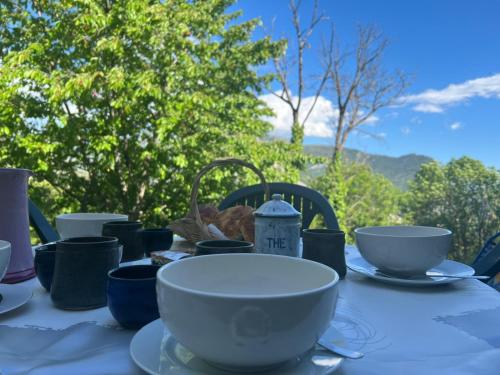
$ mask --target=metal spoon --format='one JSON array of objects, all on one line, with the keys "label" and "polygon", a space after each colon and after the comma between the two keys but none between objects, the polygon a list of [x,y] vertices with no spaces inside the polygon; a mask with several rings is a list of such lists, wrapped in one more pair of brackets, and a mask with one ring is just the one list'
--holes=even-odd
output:
[{"label": "metal spoon", "polygon": [[[472,279],[485,280],[490,278],[489,276],[469,275],[448,275],[437,272],[428,271],[425,275],[421,275],[423,276],[432,277],[430,278],[440,277],[449,278],[468,279]],[[417,279],[422,279],[425,277],[417,276],[408,276],[408,277],[397,275],[391,275],[383,272],[379,270],[375,270],[375,273],[381,276],[387,277],[389,278],[408,279],[412,279],[419,280]]]},{"label": "metal spoon", "polygon": [[335,354],[337,354],[343,357],[353,359],[359,359],[363,357],[365,353],[363,353],[340,347],[330,342],[326,339],[324,338],[320,338],[317,342],[320,346],[330,351]]}]

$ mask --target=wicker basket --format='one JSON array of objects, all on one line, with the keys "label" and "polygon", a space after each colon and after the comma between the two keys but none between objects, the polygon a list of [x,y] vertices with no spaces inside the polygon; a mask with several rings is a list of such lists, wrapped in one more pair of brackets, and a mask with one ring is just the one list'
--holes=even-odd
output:
[{"label": "wicker basket", "polygon": [[265,190],[266,198],[268,201],[270,198],[269,191],[269,187],[262,172],[251,163],[235,158],[229,158],[225,159],[219,159],[212,162],[203,168],[196,176],[191,192],[190,210],[184,218],[173,221],[168,227],[176,234],[184,238],[193,244],[199,241],[214,239],[220,239],[201,219],[197,202],[198,192],[201,178],[212,169],[229,165],[240,165],[248,168],[254,171],[260,178]]}]

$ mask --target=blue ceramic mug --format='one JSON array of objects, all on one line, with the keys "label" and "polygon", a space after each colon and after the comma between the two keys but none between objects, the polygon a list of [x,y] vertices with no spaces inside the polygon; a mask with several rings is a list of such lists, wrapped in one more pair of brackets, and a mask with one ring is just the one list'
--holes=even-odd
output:
[{"label": "blue ceramic mug", "polygon": [[54,271],[55,266],[56,252],[56,242],[52,242],[40,246],[35,249],[35,253],[34,262],[36,274],[38,278],[41,285],[49,292],[50,292]]},{"label": "blue ceramic mug", "polygon": [[149,257],[151,252],[158,251],[162,251],[169,250],[173,242],[173,231],[168,228],[147,228],[138,230],[138,234],[142,241],[142,242],[146,256]]},{"label": "blue ceramic mug", "polygon": [[156,294],[156,274],[160,266],[152,265],[133,265],[114,269],[108,273],[107,296],[108,306],[113,316],[122,327],[133,329],[138,329],[150,322],[159,318],[158,308]]},{"label": "blue ceramic mug", "polygon": [[196,243],[196,249],[195,254],[196,256],[203,255],[221,254],[228,253],[250,253],[254,251],[254,243],[246,241],[228,240],[204,240]]}]

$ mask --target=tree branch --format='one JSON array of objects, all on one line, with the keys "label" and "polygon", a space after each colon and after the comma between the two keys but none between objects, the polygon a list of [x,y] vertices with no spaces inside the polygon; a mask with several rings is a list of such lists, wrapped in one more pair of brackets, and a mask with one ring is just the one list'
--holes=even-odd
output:
[{"label": "tree branch", "polygon": [[[382,68],[383,55],[389,43],[376,28],[372,26],[358,28],[358,39],[356,47],[353,52],[341,53],[339,48],[331,48],[324,52],[333,61],[328,78],[333,84],[339,115],[335,120],[335,133],[334,156],[342,150],[350,134],[364,124],[379,110],[392,104],[397,98],[401,96],[408,85],[405,74],[397,71],[392,74],[387,74]],[[345,73],[343,62],[352,56],[355,71],[350,75]]]},{"label": "tree branch", "polygon": [[[282,58],[274,59],[274,63],[277,79],[282,88],[282,94],[272,93],[277,97],[286,102],[292,111],[293,117],[292,129],[297,129],[297,132],[303,134],[304,127],[316,105],[319,97],[325,86],[328,79],[328,72],[329,68],[322,73],[320,80],[315,92],[313,101],[305,116],[303,121],[299,122],[303,104],[305,92],[304,63],[304,57],[306,49],[309,48],[309,39],[320,22],[326,18],[319,12],[319,0],[314,0],[311,18],[305,29],[301,26],[300,9],[302,4],[301,0],[290,0],[289,5],[292,23],[294,30],[294,40],[297,47],[296,58],[291,65],[287,65],[287,53]],[[294,91],[292,91],[291,82],[288,78],[288,73],[292,67],[296,69],[297,82]],[[292,134],[292,141],[295,142],[294,134]],[[299,136],[296,138],[301,141],[303,137]],[[293,92],[296,95],[296,100],[294,100]]]}]

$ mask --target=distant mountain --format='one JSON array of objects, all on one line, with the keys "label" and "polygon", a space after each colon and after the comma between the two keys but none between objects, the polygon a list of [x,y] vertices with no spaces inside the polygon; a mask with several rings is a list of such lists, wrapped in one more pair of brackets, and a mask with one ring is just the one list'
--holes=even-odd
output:
[{"label": "distant mountain", "polygon": [[[383,155],[371,154],[353,149],[344,149],[344,156],[349,160],[369,164],[373,171],[383,175],[394,183],[394,185],[403,190],[407,190],[408,186],[408,181],[413,179],[422,164],[430,162],[434,159],[427,156],[414,154],[410,154],[397,157],[392,157]],[[330,157],[333,150],[331,146],[319,145],[305,145],[304,148],[307,153],[316,156]],[[320,165],[313,165],[306,172],[307,177],[316,177],[324,173],[324,166]]]}]

